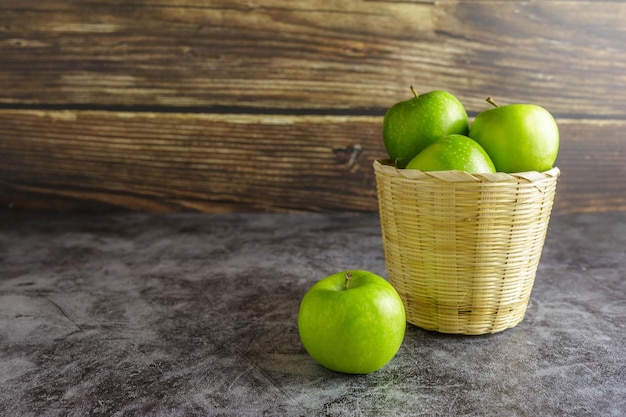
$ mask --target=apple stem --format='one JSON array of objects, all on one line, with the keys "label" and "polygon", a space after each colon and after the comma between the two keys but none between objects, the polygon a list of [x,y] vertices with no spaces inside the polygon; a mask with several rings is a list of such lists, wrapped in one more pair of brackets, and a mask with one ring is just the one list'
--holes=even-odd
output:
[{"label": "apple stem", "polygon": [[486,101],[492,105],[497,108],[498,107],[500,106],[494,101],[492,97],[488,97],[487,96]]},{"label": "apple stem", "polygon": [[416,90],[412,84],[410,87],[410,89],[412,92],[415,98],[418,98],[418,94]]},{"label": "apple stem", "polygon": [[345,275],[345,282],[344,286],[345,290],[348,290],[349,284],[350,279],[352,278],[352,274],[349,272],[348,271]]}]

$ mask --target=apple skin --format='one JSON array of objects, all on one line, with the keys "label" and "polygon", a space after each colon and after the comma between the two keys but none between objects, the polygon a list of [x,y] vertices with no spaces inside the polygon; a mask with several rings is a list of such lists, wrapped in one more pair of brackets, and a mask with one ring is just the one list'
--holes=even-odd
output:
[{"label": "apple skin", "polygon": [[452,134],[459,134],[466,135],[469,130],[469,121],[467,113],[461,102],[451,93],[441,90],[435,90],[418,96],[414,91],[415,97],[395,104],[388,109],[384,117],[382,134],[385,147],[391,161],[399,168],[404,168],[411,159],[427,146],[433,143],[440,138]]},{"label": "apple skin", "polygon": [[438,140],[424,149],[409,162],[405,169],[417,169],[425,172],[436,171],[457,170],[472,173],[494,173],[495,169],[494,165],[489,156],[479,144],[467,136],[454,134],[447,136]]},{"label": "apple skin", "polygon": [[[403,341],[406,327],[406,319],[404,307],[401,299],[391,284],[383,278],[371,272],[360,270],[350,270],[327,276],[312,286],[302,299],[298,315],[298,328],[301,341],[310,356],[323,366],[334,371],[352,374],[367,374],[382,368],[395,356]],[[346,274],[352,275],[345,290]]]},{"label": "apple skin", "polygon": [[533,104],[512,104],[483,111],[477,115],[472,125],[469,136],[481,145],[490,156],[497,171],[509,173],[532,171],[543,172],[552,168],[558,154],[559,146],[559,130],[556,122],[552,115],[545,109]]}]

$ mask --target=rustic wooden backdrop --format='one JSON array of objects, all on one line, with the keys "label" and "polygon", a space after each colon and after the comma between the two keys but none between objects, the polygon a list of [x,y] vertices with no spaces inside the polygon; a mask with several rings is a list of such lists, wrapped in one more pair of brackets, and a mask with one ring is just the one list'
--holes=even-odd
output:
[{"label": "rustic wooden backdrop", "polygon": [[63,0],[1,0],[0,5],[0,207],[18,209],[88,210],[116,208],[150,211],[375,211],[377,207],[371,161],[385,155],[380,134],[383,113],[395,102],[410,97],[409,84],[421,90],[446,89],[459,97],[472,116],[489,106],[483,99],[492,95],[499,103],[530,102],[542,105],[555,114],[563,135],[558,165],[562,171],[555,208],[558,212],[626,211],[626,1],[565,1],[461,0],[457,1],[311,0]]}]

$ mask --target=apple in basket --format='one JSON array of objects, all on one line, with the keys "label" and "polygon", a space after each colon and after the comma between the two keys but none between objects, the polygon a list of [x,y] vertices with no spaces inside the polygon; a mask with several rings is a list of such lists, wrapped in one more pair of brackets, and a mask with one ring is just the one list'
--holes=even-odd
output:
[{"label": "apple in basket", "polygon": [[406,327],[406,318],[403,304],[397,292],[387,280],[373,273],[361,270],[350,270],[331,275],[322,279],[312,286],[302,299],[298,315],[298,328],[301,341],[306,350],[318,363],[333,371],[354,374],[365,374],[373,372],[383,367],[395,356],[403,341]]},{"label": "apple in basket", "polygon": [[541,172],[551,169],[556,159],[559,148],[559,132],[557,124],[553,116],[545,109],[535,104],[514,104],[503,106],[499,106],[490,97],[486,100],[495,107],[484,111],[477,115],[472,125],[469,136],[481,145],[490,156],[497,171],[511,173],[516,172],[537,171]]},{"label": "apple in basket", "polygon": [[466,135],[469,130],[468,115],[463,105],[455,96],[448,92],[440,90],[436,90],[420,95],[411,87],[414,97],[397,103],[388,109],[384,117],[382,133],[385,148],[392,162],[399,168],[403,168],[422,150],[442,137],[454,134]]},{"label": "apple in basket", "polygon": [[495,169],[490,157],[478,143],[466,136],[456,134],[447,136],[438,140],[424,149],[409,162],[405,169],[418,169],[424,172],[433,171],[458,170],[470,173],[494,173]]}]

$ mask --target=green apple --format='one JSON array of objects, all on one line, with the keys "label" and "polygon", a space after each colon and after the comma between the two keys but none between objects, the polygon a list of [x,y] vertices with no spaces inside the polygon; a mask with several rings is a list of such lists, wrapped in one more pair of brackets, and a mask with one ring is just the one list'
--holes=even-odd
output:
[{"label": "green apple", "polygon": [[557,157],[559,146],[559,130],[556,122],[552,115],[545,109],[537,105],[529,104],[514,104],[503,106],[498,106],[489,97],[487,100],[496,107],[483,111],[477,115],[472,125],[469,136],[480,144],[490,156],[497,171],[511,173],[517,172],[536,171],[542,172],[551,169]]},{"label": "green apple", "polygon": [[420,95],[416,93],[415,89],[411,86],[414,97],[405,101],[398,102],[388,109],[384,117],[382,134],[385,147],[392,162],[399,168],[404,168],[409,161],[423,149],[440,138],[452,134],[459,134],[466,135],[469,130],[469,124],[467,112],[460,101],[451,93],[440,90],[436,90]]},{"label": "green apple", "polygon": [[494,173],[495,169],[490,157],[478,143],[466,136],[455,134],[440,139],[427,147],[412,159],[406,167],[408,169],[418,169],[422,171],[436,171],[455,170],[464,171],[470,173]]},{"label": "green apple", "polygon": [[406,318],[403,304],[397,292],[387,280],[373,273],[361,270],[349,270],[323,278],[311,287],[302,300],[298,315],[298,328],[302,343],[309,354],[319,363],[325,367],[334,371],[353,374],[365,374],[373,372],[383,367],[394,357],[402,344],[406,327]]}]

